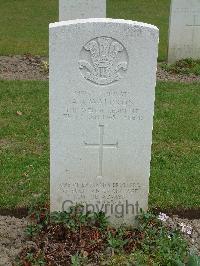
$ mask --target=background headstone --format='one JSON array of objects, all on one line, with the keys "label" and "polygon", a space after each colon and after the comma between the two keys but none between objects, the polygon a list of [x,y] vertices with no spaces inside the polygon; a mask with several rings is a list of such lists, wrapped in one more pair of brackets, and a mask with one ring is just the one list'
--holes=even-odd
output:
[{"label": "background headstone", "polygon": [[57,211],[66,210],[71,204],[81,203],[85,206],[85,210],[97,211],[102,210],[110,217],[111,222],[116,224],[127,223],[132,223],[140,208],[147,210],[149,185],[150,165],[154,104],[154,91],[156,80],[157,50],[158,42],[158,29],[151,25],[130,21],[106,19],[88,19],[50,24],[50,138],[51,160],[51,211]]},{"label": "background headstone", "polygon": [[171,7],[170,25],[169,34],[168,62],[173,64],[176,60],[187,58],[200,59],[200,0],[172,0]]},{"label": "background headstone", "polygon": [[106,0],[59,0],[59,21],[65,21],[75,19],[94,18],[105,18],[106,16]]}]

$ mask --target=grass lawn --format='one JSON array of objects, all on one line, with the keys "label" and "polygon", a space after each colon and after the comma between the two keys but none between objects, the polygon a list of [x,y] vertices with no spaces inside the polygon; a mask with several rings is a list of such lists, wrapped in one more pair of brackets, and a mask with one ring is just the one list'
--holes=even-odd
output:
[{"label": "grass lawn", "polygon": [[0,28],[0,55],[12,55],[30,53],[34,55],[48,55],[48,24],[51,22],[58,21],[58,1],[56,0],[0,0],[0,22],[2,26]]},{"label": "grass lawn", "polygon": [[[36,81],[0,81],[0,182],[0,208],[6,208],[29,206],[33,201],[43,197],[48,199],[49,183],[49,154],[48,131],[48,82]],[[156,91],[156,107],[154,127],[153,149],[153,153],[150,186],[150,206],[167,208],[170,207],[180,207],[187,208],[200,206],[200,189],[199,185],[200,181],[200,172],[199,165],[200,151],[199,144],[200,134],[199,130],[200,104],[200,97],[199,84],[183,85],[184,84],[162,82],[158,84]]]},{"label": "grass lawn", "polygon": [[[0,171],[0,207],[6,207],[25,206],[30,204],[34,198],[40,197],[44,194],[47,195],[49,188],[49,156],[48,133],[48,82],[5,82],[1,81],[0,84],[0,163]],[[17,112],[22,112],[22,115],[17,115]]]},{"label": "grass lawn", "polygon": [[[0,24],[3,25],[0,29],[0,55],[32,53],[34,55],[48,55],[48,23],[58,21],[58,0],[52,0],[0,0]],[[141,21],[157,25],[160,29],[160,43],[159,60],[165,60],[167,54],[168,24],[170,0],[107,0],[107,17],[128,19]]]},{"label": "grass lawn", "polygon": [[108,0],[107,9],[108,17],[124,19],[129,19],[149,23],[157,26],[160,30],[160,35],[159,56],[159,60],[162,61],[167,58],[168,36],[169,13],[170,9],[170,0],[113,0]]},{"label": "grass lawn", "polygon": [[150,185],[150,206],[171,207],[176,207],[180,206],[184,208],[193,207],[200,207],[200,149],[199,143],[200,139],[200,107],[200,95],[199,84],[193,85],[175,83],[163,82],[158,84],[156,92],[156,104],[154,121],[153,142],[152,163]]}]

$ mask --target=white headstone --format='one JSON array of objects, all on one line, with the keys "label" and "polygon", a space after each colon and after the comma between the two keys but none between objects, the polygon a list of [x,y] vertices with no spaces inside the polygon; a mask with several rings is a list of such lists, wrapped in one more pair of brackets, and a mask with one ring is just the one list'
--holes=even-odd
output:
[{"label": "white headstone", "polygon": [[65,21],[75,19],[95,18],[105,18],[106,16],[106,0],[59,0],[59,21]]},{"label": "white headstone", "polygon": [[84,210],[103,211],[110,217],[111,222],[117,224],[134,222],[134,217],[139,213],[139,209],[147,210],[149,185],[150,165],[154,104],[154,91],[156,80],[157,52],[158,40],[158,30],[155,26],[131,21],[106,19],[86,19],[50,24],[50,138],[51,160],[51,211],[58,211],[67,210],[70,205],[81,203],[85,206]]},{"label": "white headstone", "polygon": [[200,59],[200,0],[172,0],[171,7],[170,27],[169,34],[168,62],[173,63],[178,60],[186,58]]}]

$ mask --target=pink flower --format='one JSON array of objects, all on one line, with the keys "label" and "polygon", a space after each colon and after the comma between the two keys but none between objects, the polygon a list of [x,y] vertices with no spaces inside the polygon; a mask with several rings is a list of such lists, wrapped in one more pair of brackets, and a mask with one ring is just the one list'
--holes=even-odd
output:
[{"label": "pink flower", "polygon": [[192,227],[187,225],[183,223],[181,223],[179,224],[181,228],[181,232],[186,234],[191,235],[192,233]]},{"label": "pink flower", "polygon": [[164,222],[170,217],[168,216],[167,215],[163,213],[159,213],[158,219]]}]

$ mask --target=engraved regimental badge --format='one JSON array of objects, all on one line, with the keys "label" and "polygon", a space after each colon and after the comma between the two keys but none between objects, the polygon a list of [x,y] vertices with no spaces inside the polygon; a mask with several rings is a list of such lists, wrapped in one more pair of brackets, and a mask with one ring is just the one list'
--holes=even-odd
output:
[{"label": "engraved regimental badge", "polygon": [[114,39],[109,37],[98,37],[88,42],[82,49],[80,54],[79,67],[84,78],[89,81],[99,85],[107,85],[118,81],[122,78],[124,73],[127,71],[128,65],[128,56],[127,52],[125,48],[121,43]]}]

